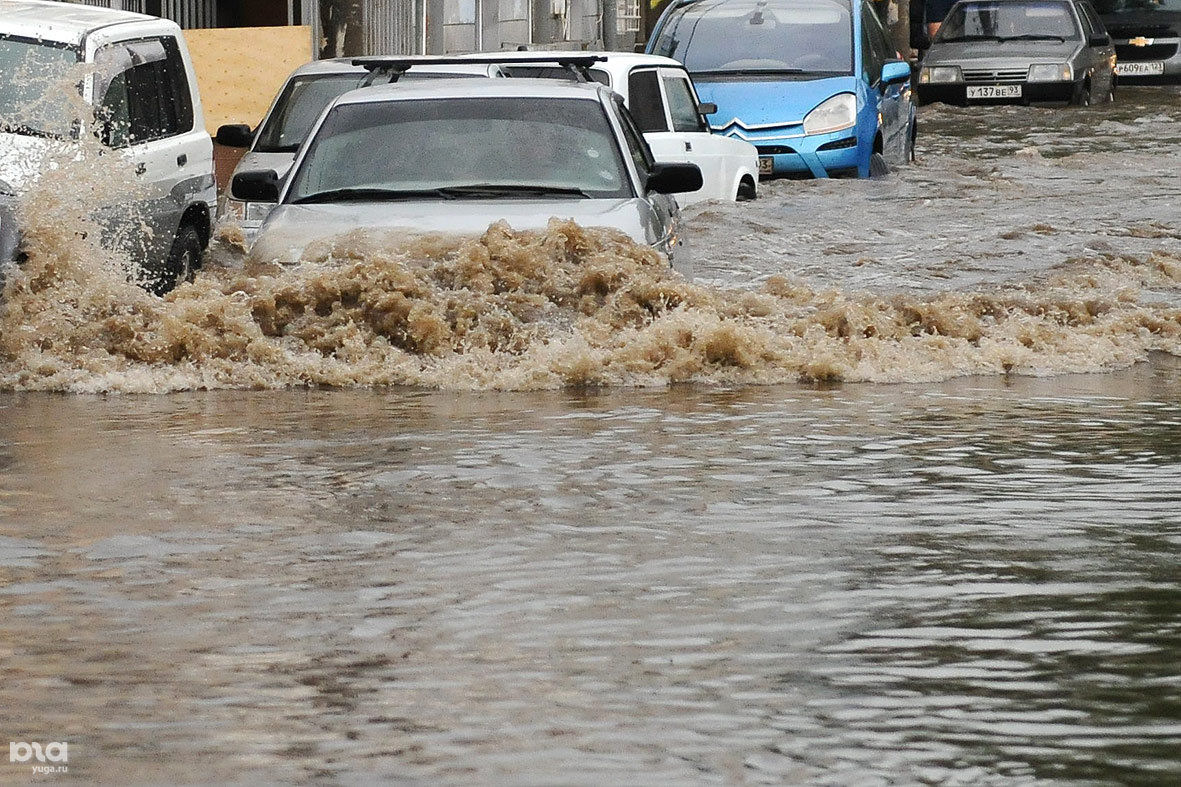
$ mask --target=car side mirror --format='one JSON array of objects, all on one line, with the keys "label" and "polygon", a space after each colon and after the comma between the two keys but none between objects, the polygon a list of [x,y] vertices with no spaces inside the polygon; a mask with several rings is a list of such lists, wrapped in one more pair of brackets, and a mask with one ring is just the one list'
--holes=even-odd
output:
[{"label": "car side mirror", "polygon": [[1090,37],[1087,44],[1092,47],[1104,47],[1111,44],[1111,40],[1109,35],[1099,35],[1097,34]]},{"label": "car side mirror", "polygon": [[912,75],[911,66],[906,61],[888,61],[883,66],[881,74],[881,84],[886,85],[898,84],[906,81],[910,79]]},{"label": "car side mirror", "polygon": [[715,102],[703,102],[698,105],[698,112],[703,115],[711,115],[718,112],[718,108]]},{"label": "car side mirror", "polygon": [[233,148],[249,148],[253,140],[253,133],[249,125],[244,124],[220,125],[214,138],[215,142],[220,145]]},{"label": "car side mirror", "polygon": [[646,190],[666,194],[672,194],[692,192],[702,189],[703,183],[702,173],[697,165],[688,163],[658,163],[653,168],[647,179]]},{"label": "car side mirror", "polygon": [[277,202],[279,197],[279,179],[277,173],[273,170],[249,171],[235,174],[231,182],[231,195],[238,200],[254,202]]}]

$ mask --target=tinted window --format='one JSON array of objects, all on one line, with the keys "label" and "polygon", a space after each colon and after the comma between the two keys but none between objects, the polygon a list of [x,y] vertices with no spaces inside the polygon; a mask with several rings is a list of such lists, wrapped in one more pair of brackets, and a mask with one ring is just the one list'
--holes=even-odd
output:
[{"label": "tinted window", "polygon": [[1097,13],[1090,3],[1083,2],[1079,5],[1085,21],[1089,26],[1094,35],[1106,36],[1107,32],[1105,27],[1099,18]]},{"label": "tinted window", "polygon": [[646,179],[653,167],[654,159],[631,113],[620,103],[617,107],[626,145],[629,153],[642,181]]},{"label": "tinted window", "polygon": [[1008,2],[962,2],[953,7],[941,27],[935,40],[941,42],[981,39],[1037,38],[1073,40],[1079,38],[1079,29],[1067,3],[1048,0],[1043,2],[1016,3]]},{"label": "tinted window", "polygon": [[70,94],[78,95],[76,85],[81,73],[71,74],[79,65],[79,52],[71,47],[6,36],[0,36],[0,117],[0,122],[5,130],[34,134],[66,135],[71,132],[76,113],[69,103]]},{"label": "tinted window", "polygon": [[681,61],[691,73],[742,76],[788,72],[851,74],[853,69],[852,24],[850,6],[843,0],[735,0],[723,3],[698,3],[686,6],[671,15],[661,29],[652,51]]},{"label": "tinted window", "polygon": [[115,147],[169,137],[192,130],[194,123],[193,107],[187,79],[177,43],[172,37],[116,44],[100,50],[96,56],[96,91],[99,120],[105,124],[104,141]]},{"label": "tinted window", "polygon": [[882,68],[886,58],[883,52],[883,45],[884,35],[877,17],[867,3],[862,8],[862,40],[861,44],[862,64],[867,79],[870,84],[875,84],[880,80]]},{"label": "tinted window", "polygon": [[297,200],[314,194],[342,189],[418,190],[486,184],[577,188],[594,197],[629,197],[631,191],[619,145],[603,107],[596,99],[461,98],[393,101],[340,105],[331,110],[316,134],[293,181],[289,199]]},{"label": "tinted window", "polygon": [[259,132],[255,148],[258,152],[294,152],[305,139],[322,112],[333,100],[349,90],[357,88],[368,74],[332,74],[312,75],[293,78],[285,86]]},{"label": "tinted window", "polygon": [[673,130],[679,132],[702,132],[709,130],[698,110],[698,106],[687,78],[679,77],[663,76],[663,81],[673,125]]},{"label": "tinted window", "polygon": [[658,75],[654,68],[644,70],[633,70],[628,76],[629,108],[641,132],[663,132],[669,130],[659,84]]}]

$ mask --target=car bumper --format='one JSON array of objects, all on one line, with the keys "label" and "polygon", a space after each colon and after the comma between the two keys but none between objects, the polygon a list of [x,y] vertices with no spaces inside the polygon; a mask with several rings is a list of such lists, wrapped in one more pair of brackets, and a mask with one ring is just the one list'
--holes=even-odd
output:
[{"label": "car bumper", "polygon": [[[938,102],[961,105],[972,104],[1008,104],[1057,103],[1069,101],[1075,93],[1079,82],[1043,82],[1029,83],[1020,83],[1022,93],[1019,97],[972,99],[967,98],[967,85],[962,83],[948,84],[921,84],[916,87],[921,103],[933,103]],[[985,85],[972,85],[972,87],[984,87]]]},{"label": "car bumper", "polygon": [[[860,165],[869,158],[863,152],[856,136],[856,128],[839,132],[781,139],[760,139],[752,135],[744,139],[757,147],[761,165],[760,174],[788,175],[793,174],[807,174],[820,179],[845,174],[857,174]],[[768,159],[771,163],[771,173],[767,172],[765,163]]]},{"label": "car bumper", "polygon": [[1181,79],[1181,39],[1153,39],[1153,44],[1142,46],[1134,46],[1127,40],[1114,40],[1117,55],[1117,75],[1121,82],[1147,83],[1164,81],[1175,82]]}]

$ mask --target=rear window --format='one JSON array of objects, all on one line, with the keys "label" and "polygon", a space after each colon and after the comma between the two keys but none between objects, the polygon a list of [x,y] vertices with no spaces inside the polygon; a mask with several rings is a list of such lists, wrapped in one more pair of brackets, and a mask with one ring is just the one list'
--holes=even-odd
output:
[{"label": "rear window", "polygon": [[724,3],[695,3],[673,12],[662,26],[651,52],[680,60],[693,75],[740,76],[852,74],[853,70],[853,28],[849,3],[838,0],[738,0]]}]

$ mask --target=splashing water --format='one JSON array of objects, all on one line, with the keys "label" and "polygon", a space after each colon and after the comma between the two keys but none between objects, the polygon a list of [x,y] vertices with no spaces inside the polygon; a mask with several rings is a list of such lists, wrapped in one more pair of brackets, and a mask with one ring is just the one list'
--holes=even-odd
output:
[{"label": "splashing water", "polygon": [[213,267],[161,300],[132,285],[110,263],[94,264],[94,244],[42,203],[29,212],[28,261],[5,285],[0,312],[0,388],[25,390],[160,392],[189,389],[407,385],[449,389],[542,389],[569,386],[659,386],[673,383],[764,384],[802,380],[893,382],[935,380],[970,374],[1048,374],[1105,370],[1130,365],[1157,350],[1181,355],[1181,308],[1151,302],[1141,291],[1181,291],[1181,257],[1161,251],[1139,260],[1115,255],[1075,260],[1038,282],[988,291],[883,297],[834,289],[816,290],[801,282],[773,276],[757,291],[694,284],[670,269],[664,258],[610,230],[583,228],[555,218],[545,232],[517,232],[499,223],[477,238],[354,232],[308,246],[301,266]]}]

